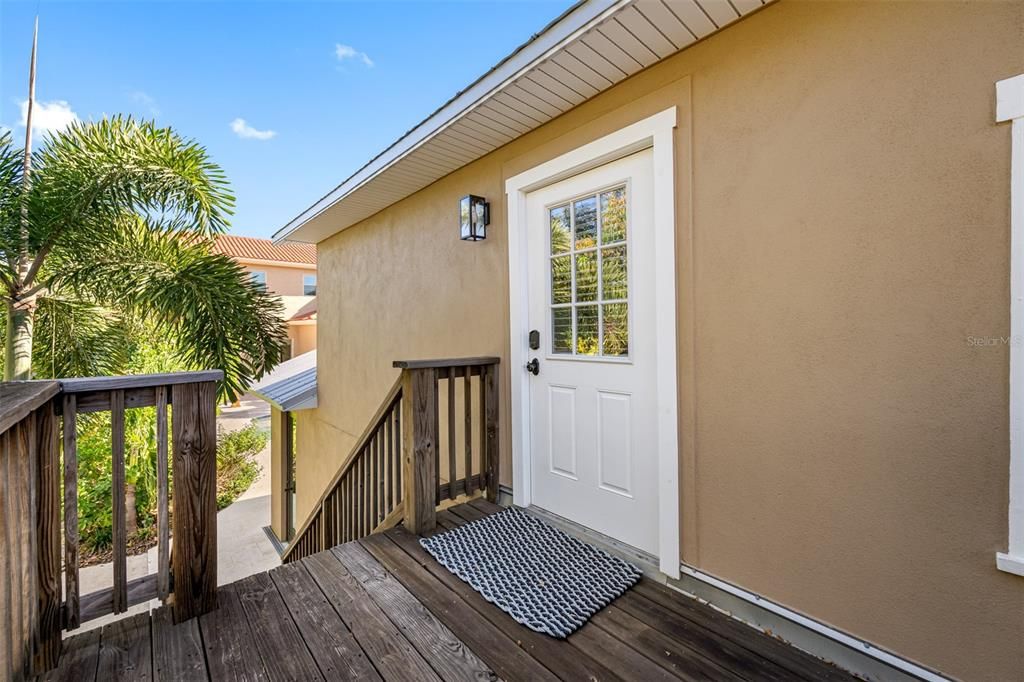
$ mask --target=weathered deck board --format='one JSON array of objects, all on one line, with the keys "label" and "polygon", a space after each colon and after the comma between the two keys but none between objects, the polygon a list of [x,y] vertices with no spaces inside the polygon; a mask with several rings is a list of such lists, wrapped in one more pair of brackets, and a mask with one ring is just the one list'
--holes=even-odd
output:
[{"label": "weathered deck board", "polygon": [[303,562],[367,655],[375,664],[379,673],[386,679],[406,679],[439,680],[429,665],[400,633],[394,625],[331,552],[322,552],[306,558]]},{"label": "weathered deck board", "polygon": [[444,680],[486,680],[495,678],[493,672],[462,642],[358,543],[349,543],[333,550],[352,575],[359,580],[368,594],[399,628],[424,658]]},{"label": "weathered deck board", "polygon": [[164,606],[152,612],[152,637],[153,679],[158,682],[163,681],[185,682],[207,679],[206,666],[198,623],[194,618],[177,625],[173,624],[173,614],[171,608]]},{"label": "weathered deck board", "polygon": [[[515,643],[491,623],[479,615],[458,596],[419,566],[411,566],[399,561],[388,561],[386,567],[430,610],[441,617],[447,616],[446,623],[456,634],[485,660],[498,675],[505,679],[556,680],[555,676],[538,661],[516,646],[509,646]],[[384,557],[398,555],[400,551],[381,536],[364,538],[365,545],[379,561]]]},{"label": "weathered deck board", "polygon": [[120,680],[144,682],[152,679],[152,667],[150,617],[146,612],[117,620],[102,627],[96,679],[104,682]]},{"label": "weathered deck board", "polygon": [[322,675],[307,648],[270,576],[266,572],[246,577],[238,582],[239,587],[238,596],[252,630],[256,648],[263,660],[264,667],[271,679],[290,680],[311,680],[322,679]]},{"label": "weathered deck board", "polygon": [[220,588],[218,598],[218,608],[201,616],[199,620],[210,678],[218,680],[235,680],[239,682],[262,682],[268,678],[256,649],[250,627],[237,595],[237,582]]},{"label": "weathered deck board", "polygon": [[78,682],[93,682],[96,678],[99,649],[100,629],[95,629],[73,637],[64,642],[63,649],[58,666],[38,679],[48,682],[60,680],[72,680]]},{"label": "weathered deck board", "polygon": [[[308,679],[373,680],[558,680],[812,680],[853,680],[848,674],[665,587],[645,580],[599,613],[566,640],[558,640],[532,631],[517,623],[432,559],[414,536],[401,528],[395,528],[220,588],[217,610],[174,626],[170,608],[128,618],[66,640],[58,668],[43,680],[246,680]],[[436,514],[441,528],[453,528],[497,511],[499,507],[481,498]]]},{"label": "weathered deck board", "polygon": [[324,676],[330,680],[377,680],[381,679],[344,623],[312,578],[304,565],[300,562],[282,566],[271,571],[270,575],[289,609],[299,631]]}]

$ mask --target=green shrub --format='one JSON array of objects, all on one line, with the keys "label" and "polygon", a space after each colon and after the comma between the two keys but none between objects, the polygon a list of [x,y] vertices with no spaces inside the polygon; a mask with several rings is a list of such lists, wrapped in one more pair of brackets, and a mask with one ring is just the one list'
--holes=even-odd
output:
[{"label": "green shrub", "polygon": [[[79,492],[79,533],[85,562],[105,560],[112,544],[112,480],[109,412],[79,416],[78,427]],[[126,484],[128,491],[127,525],[130,532],[129,543],[132,553],[142,551],[154,542],[157,507],[155,408],[137,408],[126,410],[125,423]],[[223,509],[243,494],[260,475],[262,467],[253,460],[266,445],[270,436],[254,421],[239,431],[226,432],[218,427],[217,450],[217,509]],[[129,504],[134,493],[134,505]]]},{"label": "green shrub", "polygon": [[236,500],[241,494],[245,492],[261,473],[261,466],[254,461],[255,456],[267,446],[268,434],[254,421],[239,431],[226,432],[218,427],[217,462],[217,509],[222,509]]}]

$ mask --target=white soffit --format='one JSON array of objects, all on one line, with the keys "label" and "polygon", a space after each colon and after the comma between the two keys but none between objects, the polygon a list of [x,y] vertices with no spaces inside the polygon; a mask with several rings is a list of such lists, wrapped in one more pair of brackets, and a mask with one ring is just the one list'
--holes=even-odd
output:
[{"label": "white soffit", "polygon": [[[635,73],[712,34],[774,0],[583,0],[564,14],[310,207],[274,234],[274,240],[316,243],[366,218],[575,107]],[[330,208],[330,221],[312,220]]]}]

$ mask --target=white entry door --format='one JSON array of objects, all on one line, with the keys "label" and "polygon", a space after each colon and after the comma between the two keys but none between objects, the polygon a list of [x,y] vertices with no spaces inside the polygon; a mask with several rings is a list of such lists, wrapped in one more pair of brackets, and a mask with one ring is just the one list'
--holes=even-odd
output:
[{"label": "white entry door", "polygon": [[529,193],[526,198],[528,242],[528,329],[538,331],[539,348],[529,350],[529,360],[536,359],[536,374],[530,377],[531,498],[534,505],[652,554],[658,555],[658,458],[657,437],[655,305],[652,152],[648,149]]}]

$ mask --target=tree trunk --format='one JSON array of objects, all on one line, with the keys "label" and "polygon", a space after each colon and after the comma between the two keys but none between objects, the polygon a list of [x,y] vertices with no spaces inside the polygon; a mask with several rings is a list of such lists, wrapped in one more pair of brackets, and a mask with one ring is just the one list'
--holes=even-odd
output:
[{"label": "tree trunk", "polygon": [[132,538],[138,533],[138,514],[136,506],[136,485],[131,483],[126,483],[125,488],[125,500],[126,512],[125,525],[126,537]]},{"label": "tree trunk", "polygon": [[7,305],[5,354],[4,361],[4,381],[31,380],[31,366],[35,302],[34,298],[28,301],[13,301],[8,298]]}]

